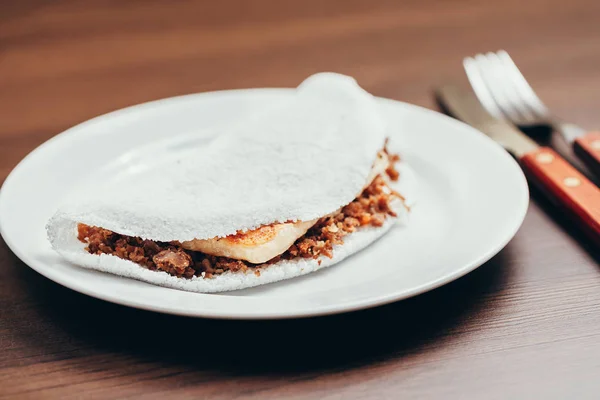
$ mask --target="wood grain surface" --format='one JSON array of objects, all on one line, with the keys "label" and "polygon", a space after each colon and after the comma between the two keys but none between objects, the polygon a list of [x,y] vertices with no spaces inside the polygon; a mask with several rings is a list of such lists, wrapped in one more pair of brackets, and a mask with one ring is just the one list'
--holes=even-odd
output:
[{"label": "wood grain surface", "polygon": [[[302,320],[263,322],[215,321],[159,315],[110,304],[78,294],[47,280],[23,264],[0,241],[0,398],[138,398],[305,399],[455,398],[468,399],[597,399],[600,392],[600,269],[597,249],[586,243],[566,219],[535,194],[521,232],[498,256],[468,276],[430,293],[384,307],[339,316]],[[509,51],[544,101],[564,118],[590,129],[600,127],[600,2],[593,0],[505,0],[501,1],[449,0],[366,1],[342,0],[169,1],[147,0],[52,1],[4,0],[0,2],[0,181],[4,180],[16,163],[39,144],[78,122],[118,108],[163,97],[217,89],[270,86],[294,86],[311,73],[327,70],[354,75],[365,88],[378,95],[436,108],[431,93],[434,86],[448,79],[464,80],[461,65],[462,56],[502,48]]]}]

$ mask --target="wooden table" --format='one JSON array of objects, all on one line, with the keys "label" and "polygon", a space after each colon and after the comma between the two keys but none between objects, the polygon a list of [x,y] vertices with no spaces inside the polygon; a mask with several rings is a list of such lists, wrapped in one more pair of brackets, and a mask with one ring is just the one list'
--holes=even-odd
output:
[{"label": "wooden table", "polygon": [[[80,295],[45,279],[19,261],[1,241],[0,245],[0,393],[8,398],[121,397],[162,398],[170,394],[193,398],[294,399],[456,398],[491,399],[524,398],[598,398],[600,387],[600,269],[597,256],[559,215],[535,196],[524,224],[514,240],[498,256],[468,276],[428,294],[380,308],[338,316],[304,320],[265,322],[216,321],[173,317],[125,308]],[[588,127],[600,127],[600,2],[594,0],[412,1],[276,0],[200,2],[184,1],[23,1],[0,4],[0,177],[2,181],[21,158],[39,144],[72,125],[99,114],[144,101],[193,92],[241,87],[294,86],[311,73],[328,69],[355,76],[364,87],[375,94],[434,108],[430,90],[445,79],[463,80],[461,57],[481,51],[508,49],[545,101],[562,116]]]}]

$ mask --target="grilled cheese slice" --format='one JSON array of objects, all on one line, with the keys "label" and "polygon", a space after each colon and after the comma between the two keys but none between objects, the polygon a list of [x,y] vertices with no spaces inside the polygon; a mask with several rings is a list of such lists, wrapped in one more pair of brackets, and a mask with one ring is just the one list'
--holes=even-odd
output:
[{"label": "grilled cheese slice", "polygon": [[[303,236],[319,219],[308,221],[303,221],[266,225],[253,230],[221,238],[203,239],[198,239],[182,242],[181,246],[188,250],[197,251],[216,256],[228,257],[234,259],[245,260],[251,263],[258,264],[266,262],[283,253],[299,238]],[[375,177],[385,172],[389,165],[389,160],[386,153],[382,151],[378,153],[363,189],[369,186]]]}]

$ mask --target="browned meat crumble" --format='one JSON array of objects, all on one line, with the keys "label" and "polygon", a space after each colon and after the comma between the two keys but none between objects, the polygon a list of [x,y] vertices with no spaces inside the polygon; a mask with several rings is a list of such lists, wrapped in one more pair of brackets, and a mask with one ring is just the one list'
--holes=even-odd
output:
[{"label": "browned meat crumble", "polygon": [[[242,271],[253,270],[255,274],[260,275],[260,268],[279,261],[292,259],[297,257],[318,259],[320,256],[333,257],[332,248],[338,244],[343,244],[343,237],[353,232],[361,226],[382,226],[387,217],[397,215],[389,206],[393,198],[403,198],[388,186],[380,174],[356,199],[333,215],[321,219],[303,236],[296,241],[287,251],[263,264],[253,264],[246,261],[214,256],[195,251],[184,250],[177,242],[157,242],[118,234],[102,228],[78,224],[78,240],[87,244],[86,251],[92,254],[111,254],[123,259],[130,260],[151,270],[161,270],[178,277],[189,278],[196,276],[209,277],[228,271]],[[391,180],[397,180],[399,175],[393,164],[400,158],[396,155],[389,155],[391,163],[386,173]]]}]

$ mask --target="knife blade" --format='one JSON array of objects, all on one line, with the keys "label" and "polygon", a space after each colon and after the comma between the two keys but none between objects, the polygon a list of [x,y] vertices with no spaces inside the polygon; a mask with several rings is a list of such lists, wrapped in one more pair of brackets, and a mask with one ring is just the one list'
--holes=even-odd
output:
[{"label": "knife blade", "polygon": [[540,187],[545,194],[568,214],[595,243],[600,245],[600,189],[552,149],[548,147],[540,146],[510,123],[496,118],[487,112],[480,103],[473,91],[453,85],[443,85],[436,90],[436,96],[452,115],[482,132],[503,146],[518,158],[524,171],[530,182]]},{"label": "knife blade", "polygon": [[496,118],[486,111],[474,94],[471,96],[468,90],[462,90],[459,86],[447,85],[439,88],[437,92],[439,97],[446,106],[452,115],[486,134],[500,144],[519,158],[525,154],[535,150],[540,147],[534,141],[520,131],[513,125],[507,121]]}]

